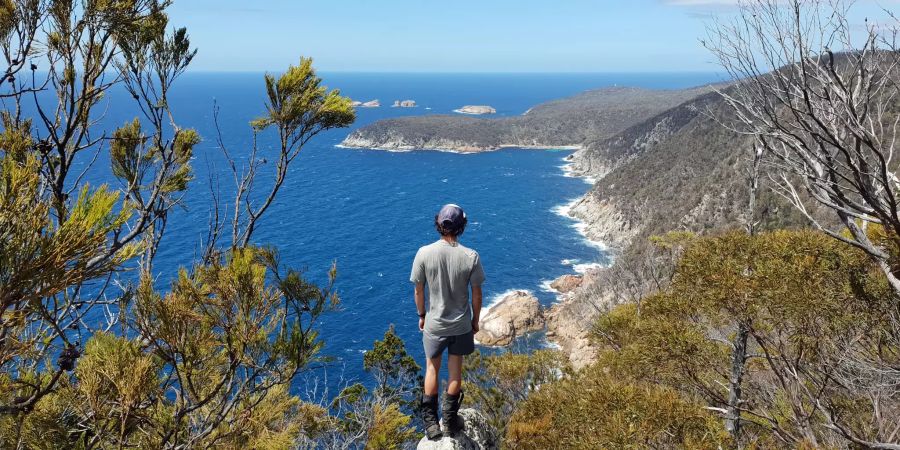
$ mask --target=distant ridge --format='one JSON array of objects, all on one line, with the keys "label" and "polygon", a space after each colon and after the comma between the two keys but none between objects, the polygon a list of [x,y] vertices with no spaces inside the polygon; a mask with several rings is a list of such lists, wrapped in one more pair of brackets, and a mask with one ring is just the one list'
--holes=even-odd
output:
[{"label": "distant ridge", "polygon": [[494,150],[506,147],[537,147],[541,148],[580,147],[588,142],[607,138],[625,129],[701,94],[712,91],[711,85],[681,90],[654,90],[626,87],[611,87],[589,91],[570,97],[539,104],[518,117],[488,118],[453,115],[425,115],[381,120],[354,131],[340,145],[347,147],[393,150],[411,150],[415,149],[475,152]]}]

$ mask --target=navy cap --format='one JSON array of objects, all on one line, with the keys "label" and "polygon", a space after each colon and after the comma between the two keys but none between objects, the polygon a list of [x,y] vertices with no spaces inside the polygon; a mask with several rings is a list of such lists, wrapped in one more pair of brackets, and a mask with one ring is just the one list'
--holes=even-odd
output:
[{"label": "navy cap", "polygon": [[463,227],[466,222],[466,215],[462,208],[454,204],[447,204],[442,207],[438,214],[437,221],[443,228],[457,230]]}]

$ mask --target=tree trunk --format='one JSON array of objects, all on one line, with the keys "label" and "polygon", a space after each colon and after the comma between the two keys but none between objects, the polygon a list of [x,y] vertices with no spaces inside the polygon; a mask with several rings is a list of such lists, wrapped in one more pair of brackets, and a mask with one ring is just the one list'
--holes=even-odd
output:
[{"label": "tree trunk", "polygon": [[739,322],[737,331],[733,341],[732,364],[729,382],[729,393],[728,404],[725,421],[725,428],[731,434],[734,439],[736,444],[740,447],[739,442],[741,429],[740,416],[740,404],[742,400],[742,380],[744,373],[745,364],[747,352],[747,342],[749,333],[749,329],[743,322]]}]

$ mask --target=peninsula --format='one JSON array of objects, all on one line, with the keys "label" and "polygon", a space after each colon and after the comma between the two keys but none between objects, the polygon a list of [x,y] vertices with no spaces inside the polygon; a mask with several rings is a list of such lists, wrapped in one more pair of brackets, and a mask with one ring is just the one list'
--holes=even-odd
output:
[{"label": "peninsula", "polygon": [[347,147],[389,150],[411,150],[416,149],[464,152],[478,152],[510,147],[535,148],[580,148],[594,141],[605,139],[694,97],[712,90],[710,85],[682,90],[653,90],[623,87],[612,87],[589,91],[567,98],[551,101],[535,106],[521,116],[492,118],[475,117],[468,115],[433,114],[380,120],[352,132],[340,145]]}]

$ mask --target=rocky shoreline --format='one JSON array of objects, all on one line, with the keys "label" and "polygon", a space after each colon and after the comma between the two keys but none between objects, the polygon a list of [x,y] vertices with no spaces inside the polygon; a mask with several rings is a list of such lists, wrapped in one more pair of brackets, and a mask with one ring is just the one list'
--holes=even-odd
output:
[{"label": "rocky shoreline", "polygon": [[[546,316],[547,326],[546,337],[548,341],[556,345],[567,356],[572,367],[577,370],[586,366],[595,361],[597,350],[591,339],[591,325],[598,312],[585,307],[585,303],[578,301],[577,296],[589,290],[597,290],[600,269],[593,269],[580,276],[581,280],[577,285],[569,290],[557,289],[559,301],[550,307]],[[563,275],[558,281],[576,275]]]},{"label": "rocky shoreline", "polygon": [[479,153],[512,148],[534,150],[582,150],[582,145],[558,145],[524,144],[505,143],[494,145],[481,145],[466,141],[459,141],[447,139],[431,139],[424,141],[410,142],[400,135],[391,136],[385,139],[375,140],[354,132],[341,142],[337,147],[347,148],[399,152],[406,152],[419,150],[438,151],[456,153]]},{"label": "rocky shoreline", "polygon": [[[529,332],[545,330],[547,341],[560,349],[568,358],[573,368],[581,369],[595,360],[597,352],[591,338],[591,324],[600,311],[594,305],[612,303],[612,297],[602,289],[601,282],[603,268],[598,266],[586,270],[582,273],[565,274],[550,282],[549,286],[557,295],[557,301],[544,311],[537,299],[527,290],[511,291],[488,309],[482,317],[480,323],[481,330],[475,337],[481,345],[494,346],[508,346],[517,338]],[[608,242],[617,247],[626,243],[630,238],[627,227],[615,213],[615,208],[596,201],[589,190],[582,198],[560,212],[580,222],[579,231],[590,241]],[[583,298],[600,296],[592,302],[584,302]],[[577,172],[568,172],[575,176],[588,176]]]}]

